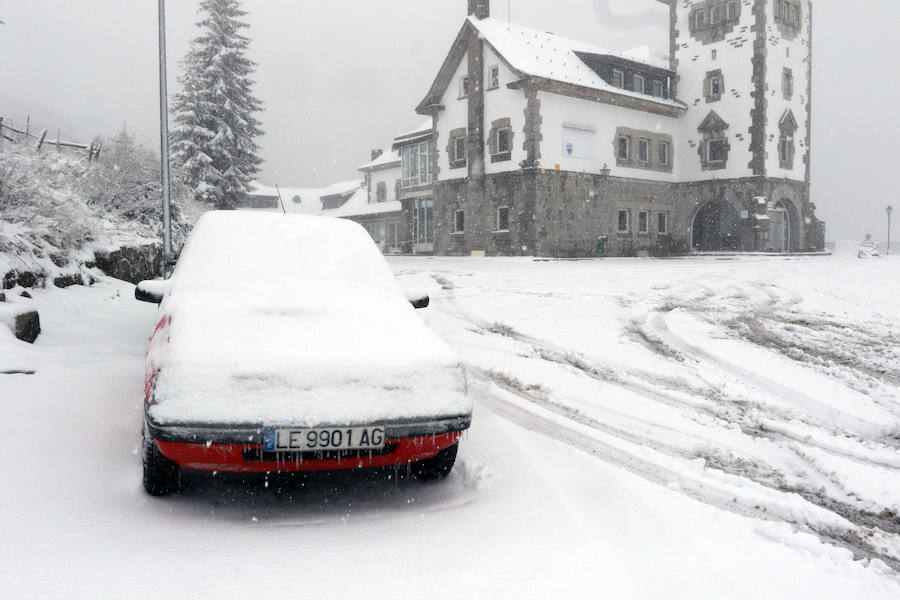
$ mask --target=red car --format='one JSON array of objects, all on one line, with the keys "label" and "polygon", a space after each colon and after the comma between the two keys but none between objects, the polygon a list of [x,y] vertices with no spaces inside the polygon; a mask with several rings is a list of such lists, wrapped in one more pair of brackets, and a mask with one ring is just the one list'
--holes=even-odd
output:
[{"label": "red car", "polygon": [[[151,495],[165,495],[178,491],[181,470],[240,473],[278,473],[408,465],[419,478],[444,478],[453,467],[460,438],[471,422],[472,406],[463,370],[451,350],[429,329],[399,287],[383,257],[363,228],[349,221],[299,215],[237,212],[210,212],[200,219],[185,246],[171,280],[140,283],[135,292],[137,299],[159,303],[161,314],[147,352],[143,438],[144,487]],[[413,304],[428,305],[426,296]]]}]

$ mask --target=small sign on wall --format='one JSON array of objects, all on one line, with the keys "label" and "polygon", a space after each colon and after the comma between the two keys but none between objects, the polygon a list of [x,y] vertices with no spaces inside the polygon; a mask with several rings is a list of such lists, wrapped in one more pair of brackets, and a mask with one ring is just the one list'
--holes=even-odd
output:
[{"label": "small sign on wall", "polygon": [[564,125],[562,133],[562,155],[567,158],[593,160],[597,159],[596,133],[594,130],[565,126]]}]

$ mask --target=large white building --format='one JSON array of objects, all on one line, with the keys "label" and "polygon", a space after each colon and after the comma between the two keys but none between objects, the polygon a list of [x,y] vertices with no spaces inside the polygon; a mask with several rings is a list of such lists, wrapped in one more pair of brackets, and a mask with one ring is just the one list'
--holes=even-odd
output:
[{"label": "large white building", "polygon": [[428,93],[416,110],[434,119],[433,143],[430,148],[435,252],[441,254],[595,255],[687,252],[691,250],[753,250],[794,251],[822,246],[822,230],[809,197],[811,54],[811,0],[633,0],[663,2],[670,5],[671,46],[667,57],[645,47],[623,52],[492,19],[488,0],[469,0],[469,14]]}]

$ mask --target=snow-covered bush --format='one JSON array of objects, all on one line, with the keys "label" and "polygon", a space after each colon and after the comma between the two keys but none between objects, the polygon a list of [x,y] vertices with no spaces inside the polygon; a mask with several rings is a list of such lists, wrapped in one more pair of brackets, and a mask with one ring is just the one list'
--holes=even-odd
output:
[{"label": "snow-covered bush", "polygon": [[[39,153],[27,145],[4,143],[0,148],[0,278],[9,271],[30,272],[50,277],[80,269],[84,263],[92,261],[96,251],[108,251],[125,246],[143,246],[158,243],[161,232],[161,210],[159,168],[152,154],[134,145],[126,131],[110,143],[111,149],[98,161],[90,162],[84,157],[76,157],[46,149]],[[182,217],[177,193],[173,205],[173,236],[177,249],[186,237],[188,226]]]}]

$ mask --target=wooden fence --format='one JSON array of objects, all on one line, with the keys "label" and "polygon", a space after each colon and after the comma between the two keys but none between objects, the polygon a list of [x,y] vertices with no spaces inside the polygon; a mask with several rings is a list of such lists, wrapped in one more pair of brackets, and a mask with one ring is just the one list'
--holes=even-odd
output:
[{"label": "wooden fence", "polygon": [[31,131],[31,120],[29,116],[24,126],[17,126],[9,120],[0,115],[0,144],[5,140],[10,142],[24,144],[31,142],[35,143],[35,150],[39,152],[46,148],[55,148],[58,153],[64,149],[73,149],[86,151],[88,160],[91,161],[99,159],[103,143],[92,141],[88,144],[62,140],[58,128],[55,140],[48,138],[48,131],[45,127],[36,134]]}]

